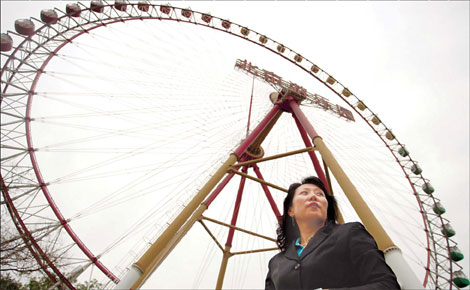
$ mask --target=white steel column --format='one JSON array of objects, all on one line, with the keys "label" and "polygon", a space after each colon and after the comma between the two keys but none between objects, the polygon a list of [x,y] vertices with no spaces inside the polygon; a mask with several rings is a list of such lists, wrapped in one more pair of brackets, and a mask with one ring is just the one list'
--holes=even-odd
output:
[{"label": "white steel column", "polygon": [[134,264],[133,264],[129,270],[120,281],[114,288],[116,290],[130,290],[133,285],[139,278],[143,273],[143,272],[139,267]]},{"label": "white steel column", "polygon": [[392,247],[384,250],[384,256],[387,263],[393,270],[402,289],[409,290],[420,290],[424,288],[412,269],[404,259],[402,253],[400,249],[396,247]]}]

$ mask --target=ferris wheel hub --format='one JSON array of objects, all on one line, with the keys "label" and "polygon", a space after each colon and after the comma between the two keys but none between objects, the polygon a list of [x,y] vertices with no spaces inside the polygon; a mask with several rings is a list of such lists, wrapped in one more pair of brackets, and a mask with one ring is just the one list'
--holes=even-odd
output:
[{"label": "ferris wheel hub", "polygon": [[264,155],[264,151],[262,147],[261,146],[253,147],[252,149],[251,145],[246,151],[246,154],[252,158],[255,159],[262,158]]}]

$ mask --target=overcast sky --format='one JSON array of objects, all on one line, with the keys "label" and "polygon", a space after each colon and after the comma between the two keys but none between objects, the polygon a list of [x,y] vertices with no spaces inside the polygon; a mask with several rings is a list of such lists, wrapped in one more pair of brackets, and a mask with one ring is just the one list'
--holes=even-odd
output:
[{"label": "overcast sky", "polygon": [[[171,3],[178,7],[188,7],[239,23],[266,35],[300,53],[324,69],[347,86],[372,109],[408,148],[413,158],[418,161],[423,170],[423,175],[430,180],[436,190],[435,194],[447,209],[447,216],[457,233],[455,239],[466,257],[461,263],[468,277],[470,256],[469,245],[469,86],[469,1],[439,2],[269,2],[183,2]],[[24,1],[1,1],[1,31],[13,30],[14,20],[34,16],[38,18],[40,9],[54,7],[54,2]],[[59,2],[58,7],[65,6],[65,2]]]}]

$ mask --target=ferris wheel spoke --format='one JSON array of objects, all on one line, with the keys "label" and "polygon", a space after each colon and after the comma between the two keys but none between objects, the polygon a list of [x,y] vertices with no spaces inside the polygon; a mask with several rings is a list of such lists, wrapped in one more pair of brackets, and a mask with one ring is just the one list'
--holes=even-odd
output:
[{"label": "ferris wheel spoke", "polygon": [[[150,194],[154,192],[154,185],[149,185],[148,187],[141,190],[135,194],[131,194],[125,197],[122,197],[120,200],[116,199],[118,195],[124,192],[129,192],[125,189],[131,188],[141,180],[136,180],[128,184],[122,188],[117,192],[113,192],[107,195],[106,199],[98,202],[93,206],[86,209],[86,212],[102,210],[114,206],[119,205],[128,201]],[[161,184],[168,186],[173,184],[177,184],[177,182],[169,183],[168,182]],[[75,215],[82,216],[85,214],[82,212],[80,212]],[[109,199],[112,197],[114,200]],[[96,206],[100,205],[100,207]]]},{"label": "ferris wheel spoke", "polygon": [[[109,113],[105,111],[100,111],[93,108],[90,108],[89,110],[97,113],[98,114],[106,115]],[[81,105],[77,104],[77,107],[81,107]],[[115,114],[118,115],[115,117],[120,117],[119,114]],[[39,118],[39,120],[45,119],[43,118]],[[87,109],[86,106],[85,109]],[[176,106],[175,109],[176,111]],[[145,109],[144,112],[145,114]],[[184,121],[183,119],[182,122]],[[73,104],[72,102],[71,104]]]},{"label": "ferris wheel spoke", "polygon": [[[44,25],[30,39],[17,35],[25,40],[11,57],[2,73],[2,89],[5,96],[2,103],[2,179],[7,177],[14,205],[40,242],[54,250],[55,255],[70,254],[62,265],[68,271],[76,266],[66,280],[84,273],[91,279],[95,274],[93,260],[79,249],[85,243],[100,254],[98,260],[108,263],[122,275],[125,266],[135,261],[146,247],[144,243],[156,240],[155,231],[161,233],[225,158],[245,136],[250,92],[253,92],[253,123],[264,115],[270,105],[267,97],[274,87],[258,79],[252,89],[253,77],[234,70],[234,60],[243,57],[257,60],[259,66],[275,72],[284,71],[289,78],[313,91],[317,86],[310,83],[313,76],[330,93],[327,98],[344,101],[353,109],[356,122],[347,121],[317,107],[303,106],[312,122],[374,212],[420,274],[432,267],[429,285],[447,287],[452,284],[447,247],[456,243],[440,232],[443,224],[449,221],[431,212],[438,199],[419,190],[430,181],[412,173],[417,161],[397,154],[403,147],[391,131],[365,104],[329,74],[306,59],[296,58],[299,54],[267,37],[265,43],[258,33],[231,22],[214,17],[206,21],[203,14],[194,11],[149,4],[147,13],[135,3],[126,3],[127,11],[121,12],[106,3],[103,13],[97,13],[80,3],[82,17],[68,17],[59,9],[60,18],[57,25]],[[247,182],[243,203],[259,210],[239,216],[237,226],[270,235],[274,235],[276,225],[265,220],[273,215],[258,183]],[[265,178],[281,185],[286,185],[312,173],[312,163],[307,153],[259,165]],[[266,156],[304,147],[291,119],[282,117],[273,129],[274,138],[270,135],[262,145]],[[237,256],[233,262],[234,273],[229,279],[233,288],[243,288],[252,271],[262,273],[266,255],[260,253],[254,258]],[[215,253],[215,243],[205,236],[211,244],[202,255],[203,260],[192,282],[193,286],[206,286],[203,276],[214,268],[207,258]],[[221,195],[220,208],[213,206],[208,211],[214,218],[228,222],[233,205],[233,198]],[[359,219],[340,187],[332,180],[334,193],[345,216],[352,220]],[[236,232],[240,240],[232,246],[238,252],[264,248],[263,242]],[[65,233],[52,212],[61,209],[85,242]],[[35,92],[33,106],[26,99],[38,71],[43,72]],[[101,226],[100,244],[92,239],[86,223]],[[121,209],[120,229],[113,231],[114,222],[103,223]],[[309,73],[307,78],[297,77],[296,71],[282,68],[281,61]],[[38,157],[38,165],[21,168],[30,154]],[[30,133],[36,147],[31,153],[22,139]],[[210,229],[221,243],[226,236],[226,229]],[[112,284],[110,272],[103,271],[98,277],[107,285]],[[27,117],[33,119],[31,133],[21,128]],[[279,204],[286,194],[273,191],[273,198]],[[126,212],[137,205],[141,208],[138,217]],[[60,171],[49,161],[63,159]],[[31,177],[35,170],[39,180],[51,180],[45,185]],[[52,193],[39,194],[44,186]],[[273,58],[265,57],[265,51],[273,52]],[[32,114],[24,114],[27,107],[32,108]],[[236,191],[236,185],[230,185],[227,190]],[[259,44],[248,49],[248,42]],[[122,262],[112,257],[122,255]],[[66,40],[68,44],[57,50]],[[55,52],[49,60],[48,52]]]},{"label": "ferris wheel spoke", "polygon": [[28,212],[25,211],[29,209],[29,208],[33,206],[33,202],[34,203],[38,204],[37,200],[39,195],[40,191],[36,191],[32,196],[25,196],[27,197],[23,199],[18,201],[17,206],[19,209],[23,208],[23,210],[19,211],[21,213],[20,218],[23,218],[23,216],[29,217],[33,216]]},{"label": "ferris wheel spoke", "polygon": [[14,189],[25,187],[36,187],[37,185],[36,181],[33,178],[30,173],[32,172],[32,168],[28,166],[24,166],[20,165],[21,162],[24,157],[15,164],[4,167],[4,177],[10,178],[8,184],[9,188]]},{"label": "ferris wheel spoke", "polygon": [[[136,153],[135,149],[134,152],[130,154],[121,154],[117,156],[99,163],[92,165],[75,172],[65,176],[63,176],[51,182],[55,183],[63,180],[70,177],[84,172],[88,172],[89,170],[98,168],[102,166],[107,165],[110,163],[119,161],[142,153],[147,152],[152,149],[152,147],[148,146],[153,144],[149,144],[149,145],[141,147],[136,149],[143,149],[142,151],[140,150]],[[167,144],[160,144],[160,146],[163,146],[171,144],[170,142],[167,142]],[[187,136],[185,137],[191,137],[191,135]],[[196,149],[198,145],[197,144]]]},{"label": "ferris wheel spoke", "polygon": [[[19,128],[22,124],[20,123],[10,123],[9,125],[15,124],[16,125],[11,128],[9,128],[2,132],[2,139],[5,140],[5,139],[9,141],[15,141],[16,144],[20,146],[25,146],[22,144],[15,140],[17,139],[25,136],[23,132],[18,130]],[[14,135],[16,136],[9,136],[11,135],[15,134]],[[7,124],[4,124],[5,127]]]},{"label": "ferris wheel spoke", "polygon": [[36,211],[38,212],[30,213],[31,212],[24,210],[26,209],[18,209],[19,213],[23,214],[22,215],[21,217],[25,223],[26,224],[36,224],[33,222],[28,222],[29,220],[33,220],[40,219],[44,221],[45,222],[53,223],[57,221],[56,220],[46,215],[39,215],[39,213],[40,213],[46,209],[47,209],[47,205],[42,205],[40,210]]}]

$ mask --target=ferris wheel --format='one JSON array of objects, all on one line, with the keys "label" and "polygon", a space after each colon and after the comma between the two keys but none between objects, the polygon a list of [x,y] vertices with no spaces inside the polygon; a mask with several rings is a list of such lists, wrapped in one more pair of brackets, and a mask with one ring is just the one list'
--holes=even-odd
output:
[{"label": "ferris wheel", "polygon": [[[41,11],[40,17],[15,21],[15,30],[1,35],[2,66],[1,79],[1,163],[2,206],[6,206],[18,232],[46,276],[57,284],[73,289],[75,281],[96,279],[107,289],[123,284],[135,287],[186,288],[263,288],[268,259],[275,254],[276,219],[287,185],[313,173],[324,179],[338,200],[344,222],[361,220],[378,241],[390,263],[411,268],[411,275],[398,274],[402,286],[415,276],[425,289],[458,289],[469,284],[458,262],[464,258],[452,237],[455,233],[445,215],[445,208],[433,194],[434,189],[404,145],[367,104],[333,76],[301,54],[263,34],[225,19],[184,8],[148,3],[92,1]],[[367,209],[366,214],[358,210],[356,192]],[[375,232],[386,233],[387,239],[378,238]],[[187,279],[179,278],[183,271]]]}]

